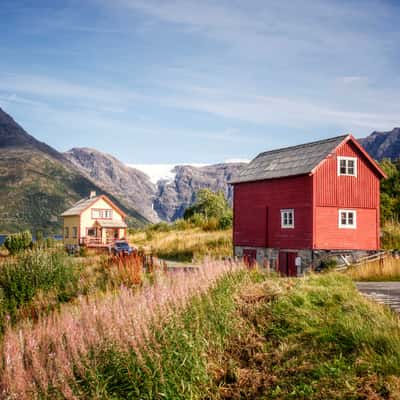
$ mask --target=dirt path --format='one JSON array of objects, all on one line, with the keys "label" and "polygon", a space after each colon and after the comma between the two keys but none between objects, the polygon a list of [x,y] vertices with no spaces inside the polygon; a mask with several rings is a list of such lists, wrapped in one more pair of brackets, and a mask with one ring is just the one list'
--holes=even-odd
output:
[{"label": "dirt path", "polygon": [[400,313],[400,282],[357,282],[356,285],[359,290],[367,297],[372,299],[380,303],[385,304],[389,306],[398,313]]}]

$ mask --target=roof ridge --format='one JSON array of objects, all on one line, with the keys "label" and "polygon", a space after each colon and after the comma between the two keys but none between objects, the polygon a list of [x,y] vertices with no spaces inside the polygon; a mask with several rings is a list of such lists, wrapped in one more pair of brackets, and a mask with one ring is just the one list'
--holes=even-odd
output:
[{"label": "roof ridge", "polygon": [[334,137],[326,139],[316,140],[318,141],[309,142],[292,146],[289,146],[281,148],[276,149],[268,150],[257,155],[256,158],[272,153],[277,153],[289,150],[295,150],[299,148],[306,147],[319,144],[332,142],[337,140],[341,138],[344,140],[345,138],[349,136],[349,134],[344,134],[346,135],[341,135]]}]

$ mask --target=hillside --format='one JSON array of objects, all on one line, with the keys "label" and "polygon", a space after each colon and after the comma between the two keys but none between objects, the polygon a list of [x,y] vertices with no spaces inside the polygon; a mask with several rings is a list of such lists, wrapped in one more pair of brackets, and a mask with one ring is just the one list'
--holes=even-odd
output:
[{"label": "hillside", "polygon": [[[61,227],[60,213],[81,198],[87,196],[90,190],[95,190],[101,193],[109,194],[84,176],[63,155],[44,143],[40,142],[30,135],[7,114],[0,108],[0,232],[12,232],[24,229],[41,230],[47,233],[59,232]],[[110,196],[128,215],[130,223],[137,226],[145,223],[148,220],[134,209],[123,204],[110,195]]]},{"label": "hillside", "polygon": [[390,131],[385,132],[381,132],[375,131],[371,134],[365,138],[359,140],[360,142],[372,157],[380,162],[384,158],[388,158],[393,160],[400,158],[400,128],[397,127]]},{"label": "hillside", "polygon": [[126,204],[135,209],[144,216],[151,222],[157,222],[159,219],[155,211],[153,210],[152,205],[156,191],[156,186],[151,182],[146,174],[136,169],[127,166],[112,156],[90,148],[74,148],[63,154],[81,171],[81,173],[106,191],[121,200]]}]

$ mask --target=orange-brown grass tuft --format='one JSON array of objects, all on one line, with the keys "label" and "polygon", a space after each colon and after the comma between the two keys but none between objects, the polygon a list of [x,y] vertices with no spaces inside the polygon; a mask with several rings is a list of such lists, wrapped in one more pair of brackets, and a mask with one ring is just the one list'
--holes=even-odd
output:
[{"label": "orange-brown grass tuft", "polygon": [[143,279],[142,275],[144,264],[144,257],[135,253],[134,254],[121,256],[111,256],[107,261],[108,267],[110,270],[111,280],[117,284],[122,284],[129,287],[132,286],[140,285]]}]

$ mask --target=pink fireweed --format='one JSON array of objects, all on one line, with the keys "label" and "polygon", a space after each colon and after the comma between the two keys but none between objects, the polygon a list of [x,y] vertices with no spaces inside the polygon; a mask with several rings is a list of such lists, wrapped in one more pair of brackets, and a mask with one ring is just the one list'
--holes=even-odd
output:
[{"label": "pink fireweed", "polygon": [[68,400],[76,398],[69,384],[73,379],[73,369],[84,372],[86,357],[90,351],[110,342],[125,351],[130,350],[135,352],[139,358],[148,341],[153,340],[151,326],[155,324],[161,327],[177,310],[182,309],[193,296],[203,293],[210,289],[221,276],[231,271],[241,269],[242,265],[226,262],[208,262],[192,272],[181,272],[158,277],[153,285],[144,287],[137,293],[123,286],[117,293],[108,293],[89,298],[85,297],[80,298],[77,305],[63,307],[61,311],[32,324],[25,323],[17,327],[8,329],[5,334],[2,348],[1,397],[24,399],[33,399],[39,391],[46,393],[49,386],[58,388]]}]

